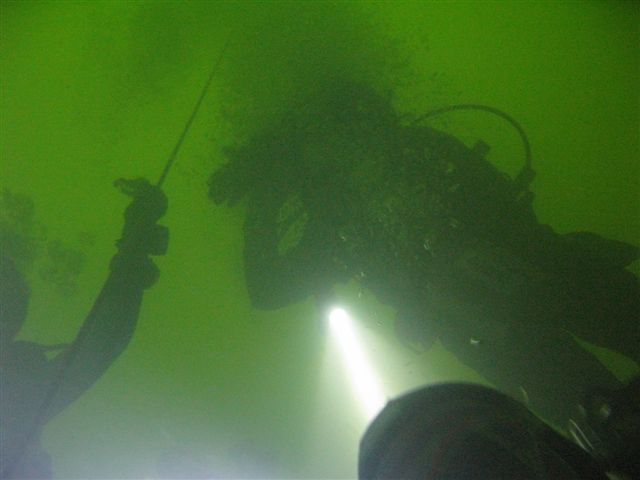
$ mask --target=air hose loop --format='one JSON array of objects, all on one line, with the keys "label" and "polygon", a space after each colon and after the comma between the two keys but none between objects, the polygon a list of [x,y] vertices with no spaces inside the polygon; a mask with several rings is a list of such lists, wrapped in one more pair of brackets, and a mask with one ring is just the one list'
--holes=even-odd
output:
[{"label": "air hose loop", "polygon": [[525,163],[516,177],[514,181],[517,187],[518,192],[521,195],[528,191],[529,187],[535,176],[535,172],[532,167],[532,156],[530,144],[527,136],[523,128],[518,121],[508,114],[494,107],[478,104],[458,104],[443,107],[432,110],[424,114],[413,120],[412,124],[417,124],[427,119],[453,111],[462,110],[478,110],[487,112],[495,115],[506,121],[516,129],[522,141],[525,152]]}]

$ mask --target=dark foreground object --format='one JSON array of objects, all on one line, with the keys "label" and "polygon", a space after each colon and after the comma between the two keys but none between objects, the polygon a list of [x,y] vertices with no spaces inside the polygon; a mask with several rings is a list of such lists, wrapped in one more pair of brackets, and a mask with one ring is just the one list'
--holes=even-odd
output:
[{"label": "dark foreground object", "polygon": [[[389,402],[369,427],[361,441],[359,457],[359,479],[483,480],[517,479],[524,480],[553,479],[572,480],[607,479],[606,471],[634,475],[633,471],[628,470],[636,452],[623,452],[631,456],[620,464],[622,470],[615,465],[608,465],[559,434],[510,397],[485,387],[467,384],[446,384],[422,388]],[[593,423],[593,419],[587,417],[584,424]],[[633,425],[638,435],[638,422]]]}]

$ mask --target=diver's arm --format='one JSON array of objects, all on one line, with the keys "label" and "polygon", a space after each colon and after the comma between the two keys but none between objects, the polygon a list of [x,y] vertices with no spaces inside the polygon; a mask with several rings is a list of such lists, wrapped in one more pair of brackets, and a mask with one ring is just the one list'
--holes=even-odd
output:
[{"label": "diver's arm", "polygon": [[[157,189],[146,193],[133,192],[134,200],[125,213],[125,224],[122,237],[118,243],[119,251],[111,260],[109,275],[76,338],[68,350],[49,362],[50,404],[47,413],[48,419],[58,413],[93,385],[106,371],[128,345],[135,331],[144,291],[154,283],[159,274],[148,254],[162,254],[166,248],[166,231],[155,223],[166,210],[166,197]],[[154,241],[154,235],[163,237]]]}]

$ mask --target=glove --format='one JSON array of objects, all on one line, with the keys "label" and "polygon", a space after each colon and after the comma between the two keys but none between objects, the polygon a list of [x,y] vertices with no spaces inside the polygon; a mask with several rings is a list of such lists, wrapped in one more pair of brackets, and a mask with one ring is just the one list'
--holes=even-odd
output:
[{"label": "glove", "polygon": [[165,255],[168,245],[168,229],[156,223],[166,212],[168,204],[167,198],[159,187],[151,184],[148,180],[141,178],[128,180],[122,178],[115,181],[114,185],[127,195],[134,199],[126,209],[124,214],[125,222],[121,238],[117,243],[119,251],[125,254],[154,255]]}]

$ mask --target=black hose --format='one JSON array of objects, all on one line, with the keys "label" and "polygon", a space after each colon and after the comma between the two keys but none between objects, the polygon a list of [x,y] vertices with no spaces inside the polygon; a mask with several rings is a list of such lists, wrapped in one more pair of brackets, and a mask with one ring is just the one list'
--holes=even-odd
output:
[{"label": "black hose", "polygon": [[530,144],[527,136],[521,125],[510,115],[494,107],[477,104],[459,104],[457,105],[452,105],[439,108],[429,111],[415,119],[412,123],[417,124],[429,118],[453,111],[460,110],[479,110],[491,113],[503,119],[515,128],[521,138],[525,152],[525,163],[515,180],[519,189],[523,191],[527,190],[535,176],[535,172],[532,167],[532,156]]}]

